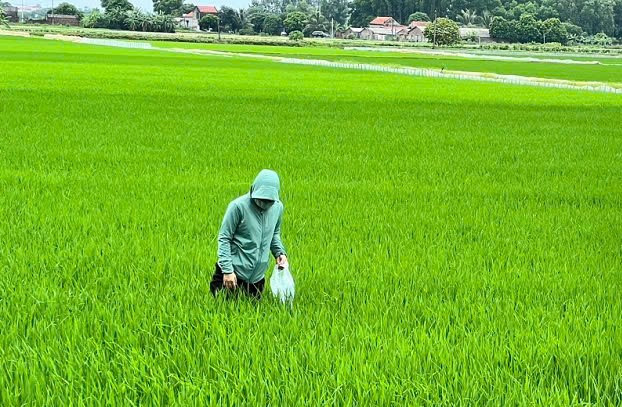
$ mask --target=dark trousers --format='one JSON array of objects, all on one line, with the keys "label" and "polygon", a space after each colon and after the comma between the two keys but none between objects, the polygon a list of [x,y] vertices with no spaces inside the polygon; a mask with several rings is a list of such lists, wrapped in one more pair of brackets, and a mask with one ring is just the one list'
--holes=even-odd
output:
[{"label": "dark trousers", "polygon": [[[231,290],[227,289],[228,293],[231,294],[237,291],[238,293],[241,291],[248,295],[258,299],[261,298],[265,282],[265,278],[263,278],[259,281],[255,283],[250,283],[240,278],[240,276],[236,274],[237,280],[237,290]],[[220,290],[225,289],[223,279],[224,275],[218,263],[215,266],[215,271],[210,284],[210,290],[214,296]]]}]

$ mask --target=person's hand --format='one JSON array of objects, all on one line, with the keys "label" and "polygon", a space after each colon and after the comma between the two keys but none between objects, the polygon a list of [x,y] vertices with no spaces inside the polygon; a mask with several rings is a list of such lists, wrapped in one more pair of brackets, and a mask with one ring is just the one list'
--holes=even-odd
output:
[{"label": "person's hand", "polygon": [[282,254],[283,255],[278,256],[276,260],[279,269],[282,269],[288,267],[288,260],[286,255]]},{"label": "person's hand", "polygon": [[223,274],[223,281],[225,288],[232,290],[234,290],[237,286],[237,278],[235,273],[231,273],[227,274]]}]

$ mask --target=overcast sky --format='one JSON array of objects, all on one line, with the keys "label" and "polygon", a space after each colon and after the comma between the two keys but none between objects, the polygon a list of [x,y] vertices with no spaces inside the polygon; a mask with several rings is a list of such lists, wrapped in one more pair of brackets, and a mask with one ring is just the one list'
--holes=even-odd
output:
[{"label": "overcast sky", "polygon": [[[187,2],[199,5],[215,5],[219,7],[223,5],[235,8],[235,9],[246,7],[250,4],[250,0],[191,0]],[[79,8],[86,6],[93,8],[97,7],[100,8],[100,0],[54,0],[54,4],[56,5],[63,1],[66,1],[75,5]],[[152,0],[129,0],[136,7],[140,8],[145,11],[152,11]],[[23,4],[26,6],[31,5],[39,4],[43,7],[51,7],[52,3],[52,0],[24,0]],[[22,4],[21,0],[6,0],[15,5],[20,5]]]}]

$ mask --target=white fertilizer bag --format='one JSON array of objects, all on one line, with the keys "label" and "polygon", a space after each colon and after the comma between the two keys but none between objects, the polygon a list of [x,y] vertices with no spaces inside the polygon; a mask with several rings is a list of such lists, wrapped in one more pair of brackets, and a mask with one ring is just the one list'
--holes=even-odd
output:
[{"label": "white fertilizer bag", "polygon": [[294,281],[288,266],[281,268],[277,265],[275,265],[270,280],[271,289],[273,294],[280,299],[280,301],[284,303],[288,301],[293,302],[295,294],[295,286]]}]

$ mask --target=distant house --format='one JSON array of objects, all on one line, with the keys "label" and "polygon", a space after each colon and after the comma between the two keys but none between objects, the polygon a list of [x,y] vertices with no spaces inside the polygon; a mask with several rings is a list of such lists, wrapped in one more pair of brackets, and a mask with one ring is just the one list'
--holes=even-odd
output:
[{"label": "distant house", "polygon": [[188,14],[184,14],[179,18],[175,18],[175,20],[180,27],[196,31],[200,31],[199,23],[198,19],[194,17],[193,13],[186,13]]},{"label": "distant house", "polygon": [[484,28],[472,27],[464,27],[459,29],[460,35],[463,40],[467,40],[471,39],[477,42],[484,43],[488,43],[495,42],[491,39],[489,29]]},{"label": "distant house", "polygon": [[218,15],[218,11],[216,7],[211,5],[203,6],[195,6],[195,10],[198,10],[198,17],[197,19],[199,20],[205,16],[208,15],[212,15],[216,16]]},{"label": "distant house", "polygon": [[367,28],[363,28],[351,27],[342,33],[342,38],[352,38],[368,40],[386,41],[391,40],[406,40],[409,31],[409,27],[401,25],[393,17],[377,17],[372,20]]},{"label": "distant house", "polygon": [[7,7],[2,7],[7,18],[10,22],[16,22],[19,20],[18,13],[18,9],[17,7],[9,6],[5,6]]},{"label": "distant house", "polygon": [[208,15],[212,15],[217,16],[218,12],[215,6],[207,5],[209,6],[196,6],[189,13],[183,14],[181,18],[176,19],[177,23],[182,27],[188,29],[198,31],[200,31],[199,22],[204,16]]},{"label": "distant house", "polygon": [[408,28],[404,26],[395,26],[393,27],[370,27],[369,30],[371,30],[373,34],[373,39],[378,41],[397,40],[401,36],[405,35],[408,30]]},{"label": "distant house", "polygon": [[351,39],[361,39],[365,40],[372,39],[374,33],[368,28],[364,28],[350,27],[341,34],[342,38]]},{"label": "distant house", "polygon": [[422,22],[414,21],[409,24],[407,33],[403,36],[400,40],[412,42],[427,42],[425,35],[425,28],[430,24],[427,22]]},{"label": "distant house", "polygon": [[80,26],[80,21],[78,17],[74,15],[51,14],[47,14],[45,19],[45,23],[48,24],[62,25],[71,26]]},{"label": "distant house", "polygon": [[412,21],[408,26],[409,29],[418,28],[422,31],[424,31],[426,27],[430,24],[430,22],[422,21]]},{"label": "distant house", "polygon": [[400,26],[402,25],[398,22],[392,17],[376,17],[369,23],[369,27],[372,28],[378,28],[396,26]]}]

